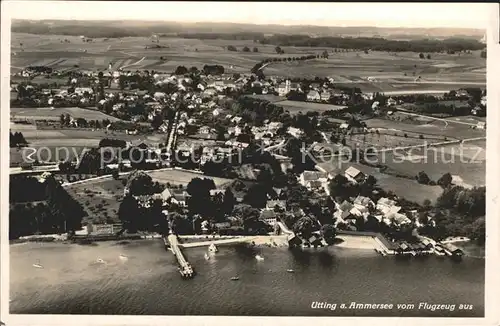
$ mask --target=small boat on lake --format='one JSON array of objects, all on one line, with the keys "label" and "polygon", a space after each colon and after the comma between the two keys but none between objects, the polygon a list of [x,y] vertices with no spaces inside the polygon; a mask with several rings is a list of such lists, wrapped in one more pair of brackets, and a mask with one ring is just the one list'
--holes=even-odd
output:
[{"label": "small boat on lake", "polygon": [[296,272],[292,269],[287,269],[287,272],[289,273],[293,273]]},{"label": "small boat on lake", "polygon": [[98,260],[97,258],[97,263],[105,263],[105,261],[104,260],[99,258]]},{"label": "small boat on lake", "polygon": [[36,263],[32,265],[34,266],[33,267],[42,269],[43,267],[43,266],[37,263]]},{"label": "small boat on lake", "polygon": [[208,251],[213,253],[218,252],[218,249],[215,244],[212,243],[208,248]]},{"label": "small boat on lake", "polygon": [[123,260],[127,260],[128,258],[128,257],[122,254],[118,257]]},{"label": "small boat on lake", "polygon": [[264,257],[260,255],[256,255],[255,258],[259,261],[263,261],[264,259]]},{"label": "small boat on lake", "polygon": [[233,277],[231,277],[232,282],[233,281],[235,281],[239,280],[239,277],[235,276]]}]

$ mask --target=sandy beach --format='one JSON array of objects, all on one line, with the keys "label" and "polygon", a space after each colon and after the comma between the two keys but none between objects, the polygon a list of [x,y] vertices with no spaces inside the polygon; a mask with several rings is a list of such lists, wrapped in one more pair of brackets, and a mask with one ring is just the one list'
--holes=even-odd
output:
[{"label": "sandy beach", "polygon": [[378,249],[379,246],[373,237],[369,236],[361,236],[346,235],[342,234],[337,236],[336,238],[342,241],[335,245],[336,247],[356,249],[364,249],[369,250]]},{"label": "sandy beach", "polygon": [[288,240],[286,235],[260,235],[262,236],[257,236],[253,237],[253,240],[248,242],[252,243],[252,241],[257,246],[281,247],[288,247]]}]

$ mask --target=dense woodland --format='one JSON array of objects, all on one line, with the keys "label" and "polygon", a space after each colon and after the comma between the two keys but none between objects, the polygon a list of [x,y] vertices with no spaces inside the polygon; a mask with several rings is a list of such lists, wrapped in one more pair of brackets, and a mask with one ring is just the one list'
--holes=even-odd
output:
[{"label": "dense woodland", "polygon": [[82,219],[85,215],[83,208],[61,185],[52,175],[48,175],[43,181],[33,177],[19,176],[11,177],[9,185],[9,201],[10,205],[9,220],[9,239],[15,239],[25,235],[41,234],[52,234],[69,232],[70,233],[81,228],[81,223]]}]

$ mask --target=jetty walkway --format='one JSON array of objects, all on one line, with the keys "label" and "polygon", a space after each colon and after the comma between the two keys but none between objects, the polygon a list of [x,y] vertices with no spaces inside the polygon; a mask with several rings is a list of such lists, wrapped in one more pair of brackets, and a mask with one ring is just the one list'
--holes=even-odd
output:
[{"label": "jetty walkway", "polygon": [[183,254],[179,246],[179,244],[178,240],[176,236],[172,234],[171,234],[165,239],[167,240],[164,240],[166,245],[169,244],[171,250],[176,257],[178,261],[180,268],[179,266],[179,271],[182,277],[187,278],[192,278],[194,275],[194,271],[192,267],[186,259]]}]

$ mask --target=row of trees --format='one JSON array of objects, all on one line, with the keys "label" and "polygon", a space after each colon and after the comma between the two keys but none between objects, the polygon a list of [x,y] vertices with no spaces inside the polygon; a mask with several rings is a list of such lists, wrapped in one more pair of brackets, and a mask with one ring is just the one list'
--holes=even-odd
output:
[{"label": "row of trees", "polygon": [[471,39],[451,38],[440,40],[433,40],[429,39],[402,41],[373,37],[359,37],[355,38],[333,37],[311,37],[307,35],[294,35],[276,34],[260,40],[260,44],[278,44],[281,46],[299,46],[322,47],[353,49],[361,50],[370,49],[374,51],[401,52],[425,52],[430,53],[452,51],[457,52],[471,50],[480,50],[484,49],[484,44],[476,40]]},{"label": "row of trees", "polygon": [[[283,62],[302,61],[315,59],[323,57],[324,58],[328,58],[328,53],[325,51],[321,54],[313,55],[309,55],[297,57],[286,57],[280,58],[282,57],[268,58],[263,60],[255,65],[251,70],[252,73],[257,74],[257,72],[261,70],[262,66],[266,65],[264,64],[275,62],[273,63],[279,62]],[[276,49],[277,53],[282,54],[284,53],[282,49],[278,47]]]},{"label": "row of trees", "polygon": [[420,171],[415,177],[418,183],[428,185],[439,185],[443,187],[444,188],[446,188],[452,185],[452,176],[450,173],[446,173],[437,180],[437,182],[430,179],[430,178],[424,171]]},{"label": "row of trees", "polygon": [[[252,51],[248,46],[244,46],[242,49],[242,52],[252,52],[256,53],[260,51],[258,49],[257,47],[253,47]],[[227,47],[228,51],[237,52],[238,50],[235,46],[231,45],[230,45],[228,46]]]}]

